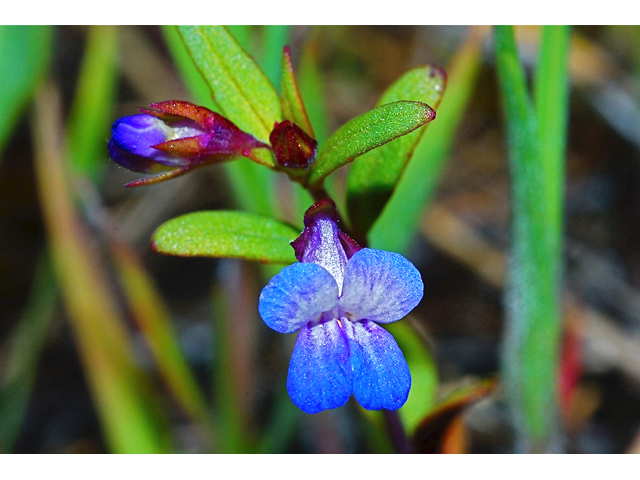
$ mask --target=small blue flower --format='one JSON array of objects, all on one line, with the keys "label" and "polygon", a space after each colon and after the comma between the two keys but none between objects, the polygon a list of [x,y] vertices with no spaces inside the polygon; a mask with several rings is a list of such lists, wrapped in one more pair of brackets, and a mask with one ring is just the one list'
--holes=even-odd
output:
[{"label": "small blue flower", "polygon": [[403,354],[391,334],[378,325],[394,322],[406,316],[423,298],[423,284],[419,272],[410,262],[399,254],[360,247],[337,227],[334,202],[327,200],[316,203],[305,215],[305,230],[293,244],[299,262],[284,268],[260,293],[259,312],[266,325],[281,333],[299,332],[289,367],[287,386],[292,401],[307,414],[343,406],[352,394],[365,409],[398,409],[406,402],[411,384],[410,372]]}]

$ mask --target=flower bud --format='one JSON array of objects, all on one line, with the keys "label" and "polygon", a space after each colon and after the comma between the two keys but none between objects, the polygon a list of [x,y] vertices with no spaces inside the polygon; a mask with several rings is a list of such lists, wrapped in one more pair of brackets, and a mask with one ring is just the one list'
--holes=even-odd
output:
[{"label": "flower bud", "polygon": [[283,167],[295,169],[307,169],[316,157],[317,151],[317,141],[308,135],[297,125],[287,120],[282,121],[284,122],[276,123],[270,135],[269,139],[275,155],[278,164]]},{"label": "flower bud", "polygon": [[218,163],[228,160],[235,156],[250,156],[253,148],[269,148],[266,144],[260,142],[251,135],[241,130],[229,120],[206,108],[182,101],[166,101],[150,105],[152,109],[140,109],[142,114],[120,118],[112,125],[112,137],[108,146],[110,157],[117,163],[130,170],[143,173],[166,172],[154,177],[148,177],[129,184],[136,185],[161,181],[180,175],[205,164]]},{"label": "flower bud", "polygon": [[320,265],[336,277],[337,281],[341,284],[344,267],[349,259],[362,247],[338,227],[338,216],[335,204],[332,200],[325,198],[312,205],[306,212],[304,218],[305,228],[299,237],[291,243],[298,261],[306,263],[315,263]]}]

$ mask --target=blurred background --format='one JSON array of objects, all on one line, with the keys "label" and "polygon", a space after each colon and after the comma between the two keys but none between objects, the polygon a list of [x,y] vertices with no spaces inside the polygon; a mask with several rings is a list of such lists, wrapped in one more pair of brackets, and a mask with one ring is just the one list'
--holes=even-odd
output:
[{"label": "blurred background", "polygon": [[[34,27],[0,26],[0,102],[6,109],[0,131],[0,452],[32,453],[173,452],[367,453],[391,451],[382,418],[362,412],[352,400],[343,408],[309,417],[292,405],[285,391],[286,371],[294,338],[269,331],[257,314],[258,294],[269,278],[261,266],[237,260],[165,257],[150,250],[149,239],[157,226],[178,215],[199,210],[244,208],[233,171],[222,166],[208,167],[166,183],[126,190],[122,185],[139,177],[109,161],[106,149],[112,121],[156,101],[175,99],[203,102],[202,84],[187,75],[174,30],[160,27]],[[320,100],[312,108],[322,123],[314,125],[320,142],[346,121],[374,107],[382,91],[411,67],[435,62],[447,70],[450,82],[440,108],[460,112],[450,119],[450,141],[428,175],[428,196],[404,252],[422,272],[426,294],[410,320],[426,347],[432,401],[432,417],[416,427],[421,451],[507,453],[515,451],[513,429],[499,388],[499,362],[503,328],[503,285],[510,239],[509,176],[503,120],[493,58],[491,29],[479,27],[298,26],[287,28],[232,28],[233,32],[272,79],[277,79],[282,45],[290,44],[302,91]],[[584,26],[573,28],[570,62],[570,108],[566,170],[563,302],[564,330],[560,370],[561,450],[576,453],[640,452],[640,28]],[[523,64],[534,69],[540,30],[535,27],[516,29]],[[281,217],[297,225],[302,222],[283,194]],[[467,388],[459,402],[437,402]],[[335,189],[339,198],[346,167],[338,173]],[[284,180],[274,175],[272,187],[277,197]]]}]

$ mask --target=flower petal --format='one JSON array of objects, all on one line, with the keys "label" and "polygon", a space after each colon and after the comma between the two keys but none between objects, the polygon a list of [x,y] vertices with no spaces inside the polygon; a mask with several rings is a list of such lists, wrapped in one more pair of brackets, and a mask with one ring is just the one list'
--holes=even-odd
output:
[{"label": "flower petal", "polygon": [[411,384],[411,378],[408,366],[403,354],[392,335],[383,328],[368,320],[355,322],[345,321],[345,331],[348,338],[353,375],[353,393],[360,405],[367,409],[372,410],[384,409],[395,410],[401,407],[407,400]]},{"label": "flower petal", "polygon": [[345,335],[337,320],[333,319],[313,326],[305,325],[298,335],[289,367],[287,383],[287,388],[292,401],[306,413],[316,413],[323,410],[336,408],[345,404],[351,395],[353,379],[351,364],[349,360],[349,349]]},{"label": "flower petal", "polygon": [[284,268],[280,273],[273,277],[269,283],[261,292],[258,309],[263,321],[271,328],[281,333],[293,333],[310,321],[318,320],[323,312],[332,310],[337,305],[338,291],[338,286],[332,275],[323,268],[315,264],[309,263],[296,263]]},{"label": "flower petal", "polygon": [[420,274],[413,264],[399,254],[385,251],[364,248],[354,254],[347,264],[345,273],[340,306],[356,320],[366,319],[381,323],[389,323],[399,320],[408,314],[422,299],[424,287]]}]

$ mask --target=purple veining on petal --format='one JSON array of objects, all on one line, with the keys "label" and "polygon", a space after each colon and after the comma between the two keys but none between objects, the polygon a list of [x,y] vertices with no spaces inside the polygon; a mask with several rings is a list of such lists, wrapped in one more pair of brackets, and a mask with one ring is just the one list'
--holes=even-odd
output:
[{"label": "purple veining on petal", "polygon": [[364,320],[356,322],[347,321],[344,325],[349,344],[350,358],[353,370],[353,392],[356,399],[364,408],[374,410],[382,409],[395,410],[401,407],[407,400],[411,385],[411,377],[408,366],[403,354],[392,335],[382,327],[371,321]]},{"label": "purple veining on petal", "polygon": [[350,312],[355,319],[366,319],[381,323],[390,323],[401,319],[417,306],[422,298],[424,287],[420,274],[413,264],[402,256],[396,253],[365,248],[356,253],[349,261],[346,268],[340,305],[344,310]]},{"label": "purple veining on petal", "polygon": [[326,269],[335,279],[341,292],[347,258],[344,249],[339,241],[337,224],[323,212],[314,217],[314,221],[310,228],[309,242],[302,255],[302,262],[310,263],[314,263]]},{"label": "purple veining on petal", "polygon": [[319,320],[323,313],[332,310],[338,302],[338,287],[333,277],[323,268],[311,263],[297,263],[286,267],[282,271],[272,278],[268,285],[264,287],[260,295],[258,308],[262,319],[269,327],[281,333],[292,333],[298,330],[304,325]]},{"label": "purple veining on petal", "polygon": [[337,223],[338,217],[334,202],[329,199],[323,199],[310,207],[305,214],[304,220],[305,228],[299,237],[291,243],[297,258],[300,262],[311,262],[322,266],[334,276],[341,290],[346,263],[351,256],[361,248],[356,242],[339,229]]},{"label": "purple veining on petal", "polygon": [[340,325],[336,319],[311,326],[304,326],[298,335],[289,367],[287,382],[287,389],[292,400],[297,406],[307,413],[317,413],[323,410],[340,407],[345,404],[351,395],[353,386],[353,375],[349,355],[349,349],[346,337]]}]

